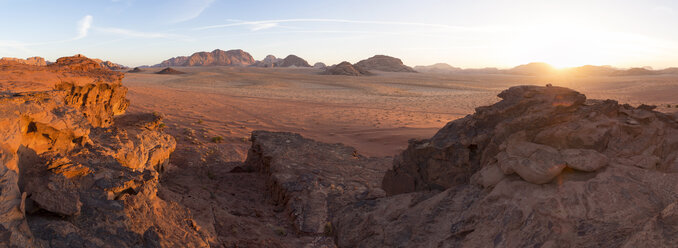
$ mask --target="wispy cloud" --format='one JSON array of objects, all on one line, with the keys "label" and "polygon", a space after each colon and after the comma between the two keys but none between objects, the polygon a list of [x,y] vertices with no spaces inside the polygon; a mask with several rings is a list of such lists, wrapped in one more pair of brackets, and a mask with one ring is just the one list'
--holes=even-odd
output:
[{"label": "wispy cloud", "polygon": [[182,38],[183,36],[172,34],[164,33],[148,32],[144,32],[126,29],[119,28],[101,27],[94,27],[94,30],[98,32],[110,34],[120,35],[128,37],[141,38]]},{"label": "wispy cloud", "polygon": [[89,30],[92,26],[93,18],[91,15],[87,15],[81,19],[77,24],[78,30],[78,36],[74,38],[75,40],[85,38],[87,35]]},{"label": "wispy cloud", "polygon": [[216,1],[214,0],[181,0],[177,1],[164,1],[165,7],[164,5],[165,10],[160,12],[164,12],[174,16],[174,19],[170,20],[170,23],[179,23],[187,21],[194,19],[198,17]]},{"label": "wispy cloud", "polygon": [[504,28],[493,26],[479,27],[456,26],[444,24],[430,23],[408,22],[375,21],[352,20],[342,19],[282,19],[278,20],[243,21],[234,21],[230,23],[205,26],[194,28],[194,30],[202,30],[222,28],[242,26],[250,26],[252,31],[263,30],[257,27],[266,27],[262,29],[271,28],[277,26],[281,23],[334,23],[357,24],[389,25],[400,26],[414,26],[436,28],[458,31],[494,31],[501,30]]}]

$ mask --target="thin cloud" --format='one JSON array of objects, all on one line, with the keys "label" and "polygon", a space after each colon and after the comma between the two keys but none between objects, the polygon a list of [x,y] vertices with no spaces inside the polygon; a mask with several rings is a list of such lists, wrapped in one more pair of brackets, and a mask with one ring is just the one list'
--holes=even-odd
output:
[{"label": "thin cloud", "polygon": [[459,31],[493,31],[502,30],[502,28],[496,27],[477,27],[455,26],[443,24],[428,23],[408,22],[371,21],[354,20],[340,19],[282,19],[278,20],[245,21],[238,21],[230,23],[217,25],[212,25],[194,28],[194,30],[202,30],[222,28],[241,26],[252,26],[251,30],[255,31],[260,29],[254,29],[263,25],[268,25],[267,28],[271,28],[283,23],[299,23],[303,22],[314,23],[335,23],[358,24],[390,25],[403,26],[413,26],[437,28]]},{"label": "thin cloud", "polygon": [[129,37],[142,38],[179,38],[182,36],[171,34],[163,33],[147,32],[143,32],[126,29],[118,28],[93,27],[95,31],[103,33],[120,35]]},{"label": "thin cloud", "polygon": [[200,1],[194,0],[189,1],[169,1],[165,2],[167,10],[164,11],[176,16],[176,18],[170,21],[171,24],[179,23],[187,21],[194,19],[198,17],[216,1],[214,0],[204,0]]},{"label": "thin cloud", "polygon": [[87,15],[81,19],[77,24],[78,30],[78,36],[74,38],[76,40],[81,39],[86,37],[90,28],[92,27],[93,18],[91,15]]}]

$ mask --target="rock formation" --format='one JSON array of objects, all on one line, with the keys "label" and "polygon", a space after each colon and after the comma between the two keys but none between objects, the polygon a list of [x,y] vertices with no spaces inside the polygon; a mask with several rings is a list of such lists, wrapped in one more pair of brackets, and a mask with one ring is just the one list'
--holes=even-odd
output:
[{"label": "rock formation", "polygon": [[372,74],[369,71],[365,70],[358,66],[353,65],[348,62],[344,61],[336,65],[331,66],[326,68],[323,74],[330,75],[337,75],[358,76],[368,75]]},{"label": "rock formation", "polygon": [[287,133],[275,133],[255,130],[252,134],[252,145],[245,163],[249,170],[254,170],[266,174],[268,178],[267,183],[270,193],[275,203],[285,209],[298,232],[310,234],[328,234],[332,232],[331,218],[336,210],[341,207],[357,201],[371,199],[385,196],[385,192],[381,189],[379,181],[389,166],[391,160],[387,158],[370,158],[359,155],[354,148],[338,144],[326,144],[306,139],[297,134]]},{"label": "rock formation", "polygon": [[160,71],[156,72],[156,74],[165,74],[172,75],[181,74],[185,74],[185,72],[179,71],[170,67],[168,67]]},{"label": "rock formation", "polygon": [[449,123],[430,139],[411,142],[407,150],[394,159],[393,167],[383,179],[383,188],[391,197],[360,201],[336,211],[332,220],[338,247],[562,247],[631,247],[644,246],[671,247],[678,238],[678,182],[678,124],[675,117],[653,111],[651,106],[632,107],[609,100],[587,100],[585,96],[573,90],[557,87],[517,86],[498,94],[503,100],[491,106],[477,108],[476,113]]},{"label": "rock formation", "polygon": [[303,59],[295,55],[288,55],[287,57],[283,59],[280,63],[280,67],[311,67],[306,60]]},{"label": "rock formation", "polygon": [[321,62],[318,62],[314,64],[313,67],[313,68],[320,69],[325,69],[327,67],[326,64],[325,64]]},{"label": "rock formation", "polygon": [[160,116],[149,114],[123,115],[128,105],[125,87],[121,85],[122,74],[102,68],[97,62],[83,57],[66,57],[49,66],[36,66],[13,63],[0,65],[0,124],[0,226],[0,246],[23,247],[157,247],[183,246],[208,247],[210,238],[195,225],[189,212],[181,206],[166,202],[156,196],[158,177],[175,146],[174,138],[158,130],[161,121]]},{"label": "rock formation", "polygon": [[31,57],[26,59],[12,58],[8,57],[4,57],[0,59],[0,64],[12,62],[30,65],[40,66],[44,66],[47,65],[47,64],[44,58],[35,56],[37,57]]},{"label": "rock formation", "polygon": [[253,64],[253,66],[260,67],[279,67],[283,60],[284,59],[277,58],[273,55],[267,55],[264,59]]},{"label": "rock formation", "polygon": [[144,71],[141,69],[142,68],[136,67],[133,69],[126,72],[131,73],[139,73]]},{"label": "rock formation", "polygon": [[187,66],[248,66],[253,64],[256,62],[250,54],[242,50],[231,50],[225,51],[217,49],[211,52],[199,52],[195,53],[190,56],[182,56],[168,59],[153,67]]},{"label": "rock formation", "polygon": [[375,56],[359,62],[354,65],[363,69],[368,70],[373,70],[389,72],[416,72],[415,70],[403,64],[403,63],[400,59],[388,56],[382,55],[375,55]]}]

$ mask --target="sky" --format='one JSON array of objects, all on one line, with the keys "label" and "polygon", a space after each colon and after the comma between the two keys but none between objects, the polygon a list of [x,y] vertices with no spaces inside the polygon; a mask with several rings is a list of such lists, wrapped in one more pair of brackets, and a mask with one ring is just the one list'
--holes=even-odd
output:
[{"label": "sky", "polygon": [[188,55],[201,51],[243,49],[259,60],[270,54],[280,57],[295,54],[313,63],[335,64],[343,61],[356,62],[380,53],[401,58],[405,64],[413,66],[443,63],[466,68],[496,67],[506,68],[531,62],[545,62],[558,67],[578,66],[587,64],[626,67],[650,66],[656,69],[678,66],[678,1],[662,0],[636,1],[617,0],[557,1],[553,0],[469,1],[443,0],[344,0],[340,1],[306,0],[275,1],[195,0],[88,0],[76,1],[0,0],[0,57],[25,57],[40,56],[52,61],[60,57],[81,54],[130,66],[153,65],[171,57]]}]

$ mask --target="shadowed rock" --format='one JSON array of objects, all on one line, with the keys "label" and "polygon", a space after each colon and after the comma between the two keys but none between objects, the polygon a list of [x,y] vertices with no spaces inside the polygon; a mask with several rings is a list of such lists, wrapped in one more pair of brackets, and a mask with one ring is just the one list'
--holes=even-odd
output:
[{"label": "shadowed rock", "polygon": [[135,68],[126,72],[131,73],[140,73],[144,71],[140,68],[139,67],[135,67]]},{"label": "shadowed rock", "polygon": [[330,75],[339,75],[354,76],[358,76],[371,75],[370,71],[365,70],[360,67],[351,65],[349,62],[344,61],[336,65],[326,68],[323,74]]},{"label": "shadowed rock", "polygon": [[333,219],[338,247],[633,247],[651,245],[670,248],[678,239],[677,219],[678,189],[678,124],[672,116],[653,111],[653,107],[642,105],[636,108],[613,101],[586,100],[585,96],[573,90],[557,87],[517,86],[498,94],[503,99],[494,105],[477,108],[475,114],[450,122],[430,139],[411,142],[407,150],[394,159],[393,167],[383,179],[383,186],[390,197],[360,201],[335,211]]},{"label": "shadowed rock", "polygon": [[254,131],[252,135],[252,145],[245,163],[249,168],[268,175],[267,184],[268,190],[276,203],[285,209],[298,232],[314,234],[321,234],[331,232],[332,226],[329,222],[334,210],[356,201],[386,196],[384,191],[379,188],[379,183],[391,160],[387,158],[370,158],[359,155],[355,149],[341,144],[326,144],[306,139],[297,134],[289,133],[277,133],[261,131]]},{"label": "shadowed rock", "polygon": [[181,74],[185,74],[185,72],[179,71],[175,69],[168,67],[160,71],[156,72],[156,74],[176,75]]}]

